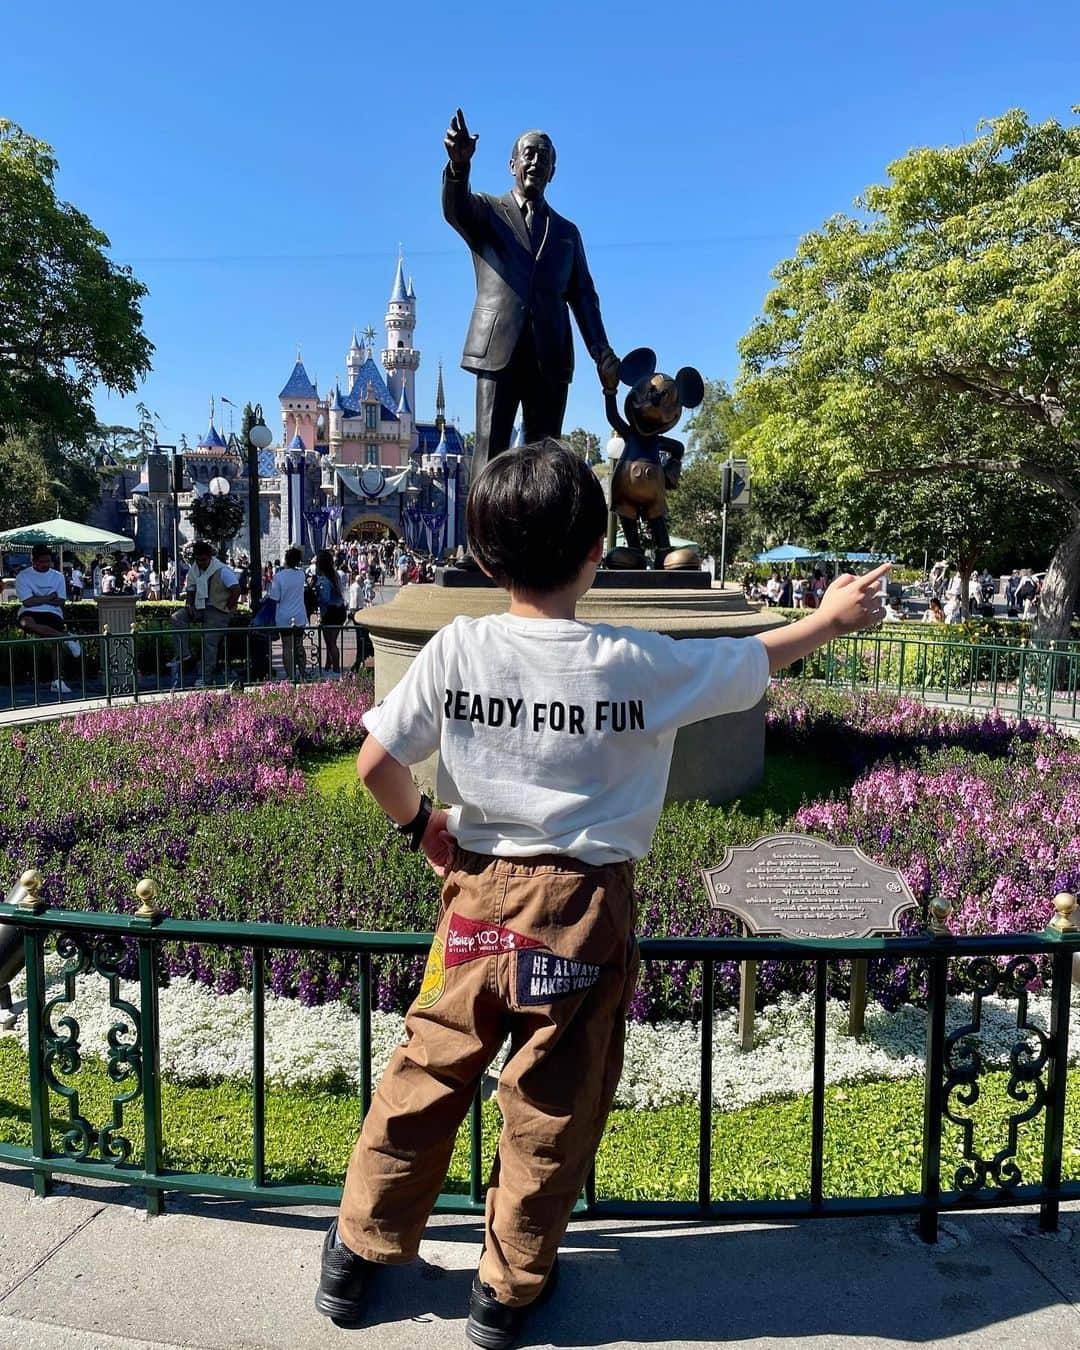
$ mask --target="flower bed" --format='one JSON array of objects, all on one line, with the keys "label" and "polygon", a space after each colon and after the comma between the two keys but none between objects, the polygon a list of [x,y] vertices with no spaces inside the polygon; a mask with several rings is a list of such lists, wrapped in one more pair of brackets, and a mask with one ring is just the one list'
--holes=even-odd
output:
[{"label": "flower bed", "polygon": [[[813,995],[783,995],[757,1017],[753,1051],[740,1050],[734,1010],[723,1011],[715,1018],[713,1044],[713,1107],[728,1112],[771,1098],[809,1094],[813,1079]],[[168,1082],[198,1085],[250,1080],[253,1070],[251,997],[241,991],[219,996],[186,979],[162,991],[160,1002],[160,1070]],[[338,1002],[314,1007],[270,995],[265,1002],[265,1082],[276,1088],[359,1088],[359,1016]],[[868,1008],[865,1034],[858,1039],[847,1036],[847,1004],[830,999],[826,1007],[825,1079],[829,1085],[923,1077],[926,1011],[909,1004],[890,1012],[876,1004]],[[643,1111],[698,1101],[700,1093],[700,1031],[683,1022],[635,1023],[628,1028],[624,1066],[614,1105]],[[105,980],[89,976],[78,981],[75,1001],[62,1004],[55,1015],[75,1016],[80,1028],[80,1042],[87,1054],[100,1054],[118,1017]],[[1017,1038],[1016,1001],[988,997],[983,1003],[978,1045],[988,1069],[1007,1068]],[[375,1013],[371,1020],[372,1077],[377,1082],[405,1032],[401,1013]],[[971,997],[950,998],[945,1019],[948,1033],[971,1021]],[[1047,1032],[1051,1000],[1045,995],[1029,999],[1026,1023]],[[46,966],[48,998],[62,995],[61,959],[52,956]],[[119,998],[139,1006],[139,985],[125,982],[120,985]],[[1070,1037],[1069,1064],[1080,1064],[1080,1037]],[[28,1043],[27,1018],[22,1017],[16,1035],[25,1051]],[[17,1003],[25,997],[25,976],[18,977],[12,988]],[[491,1074],[498,1075],[508,1044],[493,1062]],[[1079,992],[1073,1006],[1073,1031],[1080,1012]]]},{"label": "flower bed", "polygon": [[[276,686],[242,695],[193,695],[0,734],[0,791],[7,806],[0,828],[11,876],[29,865],[44,871],[46,899],[70,908],[132,912],[137,877],[154,875],[165,911],[179,918],[257,920],[366,929],[427,930],[434,924],[439,885],[419,857],[402,850],[367,794],[346,789],[327,796],[313,789],[300,770],[299,757],[316,751],[353,749],[362,739],[361,715],[370,702],[366,686],[347,680],[319,686]],[[719,810],[696,802],[666,808],[650,855],[637,868],[639,931],[647,935],[695,936],[731,932],[731,920],[709,908],[700,869],[719,860],[728,844],[747,843],[767,831],[792,827],[842,843],[857,843],[873,858],[904,870],[919,901],[944,893],[958,905],[958,931],[1028,931],[1045,926],[1053,893],[1080,884],[1080,746],[1050,730],[989,714],[958,716],[905,699],[845,695],[789,684],[773,688],[767,720],[768,751],[808,761],[807,780],[826,756],[857,779],[850,791],[780,812],[737,802]],[[332,955],[273,952],[267,963],[272,992],[312,1005],[354,999],[355,961]],[[688,962],[645,964],[631,1013],[637,1020],[686,1018],[700,1009],[700,972]],[[226,994],[247,985],[250,954],[186,944],[168,949],[170,972]],[[400,1011],[419,982],[422,960],[380,960],[374,994],[378,1010]],[[920,971],[878,962],[871,969],[871,989],[889,1007],[920,992]],[[810,967],[763,962],[758,974],[762,1003],[806,989]],[[718,970],[718,1008],[731,1007],[737,995],[738,969],[729,962]],[[844,975],[835,974],[832,992],[844,993]]]}]

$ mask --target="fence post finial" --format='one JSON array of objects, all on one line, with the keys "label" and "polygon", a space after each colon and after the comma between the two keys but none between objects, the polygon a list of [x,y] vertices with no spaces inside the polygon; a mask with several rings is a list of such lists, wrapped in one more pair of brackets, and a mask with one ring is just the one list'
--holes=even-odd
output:
[{"label": "fence post finial", "polygon": [[141,903],[135,912],[135,917],[155,922],[162,917],[162,911],[156,903],[159,889],[157,884],[152,878],[143,878],[138,883],[135,889],[137,897]]},{"label": "fence post finial", "polygon": [[20,908],[36,913],[40,912],[46,908],[46,903],[39,894],[43,881],[42,874],[36,869],[31,868],[23,872],[20,878],[18,889],[23,892],[17,902]]},{"label": "fence post finial", "polygon": [[931,900],[929,906],[929,931],[934,936],[951,936],[951,931],[947,923],[952,910],[952,903],[948,898],[939,896]]},{"label": "fence post finial", "polygon": [[1049,925],[1051,929],[1062,933],[1078,931],[1075,915],[1078,901],[1077,895],[1069,892],[1060,892],[1054,897],[1053,902],[1056,913]]}]

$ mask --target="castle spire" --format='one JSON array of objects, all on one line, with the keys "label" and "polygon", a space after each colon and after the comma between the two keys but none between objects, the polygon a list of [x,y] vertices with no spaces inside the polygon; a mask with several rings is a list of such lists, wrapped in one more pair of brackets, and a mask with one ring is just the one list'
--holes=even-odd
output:
[{"label": "castle spire", "polygon": [[441,433],[445,426],[445,398],[443,380],[442,364],[441,359],[438,364],[438,376],[436,398],[436,425]]},{"label": "castle spire", "polygon": [[390,303],[406,303],[409,298],[405,279],[403,255],[401,253],[399,244],[399,253],[393,289],[390,298]]}]

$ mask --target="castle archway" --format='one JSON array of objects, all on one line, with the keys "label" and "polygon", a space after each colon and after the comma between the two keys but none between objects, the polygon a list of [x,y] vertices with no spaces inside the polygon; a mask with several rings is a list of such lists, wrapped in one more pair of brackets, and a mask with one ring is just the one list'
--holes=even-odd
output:
[{"label": "castle archway", "polygon": [[402,536],[383,516],[373,513],[366,513],[353,518],[344,529],[343,540],[364,543],[379,542],[388,539],[396,541]]}]

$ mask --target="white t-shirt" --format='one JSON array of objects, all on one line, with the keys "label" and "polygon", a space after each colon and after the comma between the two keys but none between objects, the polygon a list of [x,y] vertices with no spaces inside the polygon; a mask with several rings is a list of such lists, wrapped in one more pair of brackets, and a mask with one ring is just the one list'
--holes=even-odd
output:
[{"label": "white t-shirt", "polygon": [[275,624],[286,629],[295,622],[296,627],[303,629],[309,622],[304,602],[305,573],[298,568],[282,568],[274,576],[265,594],[277,602]]},{"label": "white t-shirt", "polygon": [[536,620],[502,614],[477,619],[460,616],[430,639],[388,698],[364,715],[365,726],[397,761],[411,766],[439,750],[438,796],[452,806],[449,828],[463,848],[491,856],[526,857],[549,852],[567,854],[595,866],[642,856],[648,851],[663,804],[677,728],[716,715],[750,709],[763,697],[769,682],[768,649],[755,637],[678,640],[639,630],[561,620]]},{"label": "white t-shirt", "polygon": [[15,578],[15,589],[18,599],[23,602],[18,614],[49,614],[63,619],[63,607],[56,605],[38,605],[27,608],[24,602],[33,596],[42,596],[54,593],[63,601],[67,596],[65,578],[61,572],[53,568],[43,571],[38,571],[31,566],[22,569]]}]

